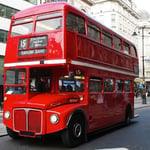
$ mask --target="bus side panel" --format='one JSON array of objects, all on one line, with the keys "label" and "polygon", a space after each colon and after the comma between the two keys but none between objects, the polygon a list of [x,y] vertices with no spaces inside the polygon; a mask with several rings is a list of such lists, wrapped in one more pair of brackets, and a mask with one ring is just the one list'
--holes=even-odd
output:
[{"label": "bus side panel", "polygon": [[[79,36],[78,35],[77,42],[77,52],[78,52],[77,56],[84,59],[96,61],[100,63],[105,63],[105,64],[118,67],[118,66],[126,69],[133,70],[132,61],[128,56],[123,55],[120,53],[116,52],[116,51],[109,48],[108,47],[101,44],[99,44],[96,42],[91,41],[86,39]],[[110,55],[111,53],[111,58],[109,57]],[[114,52],[111,52],[112,51]]]},{"label": "bus side panel", "polygon": [[66,35],[67,36],[66,43],[67,43],[66,46],[67,58],[72,59],[74,58],[75,60],[76,56],[76,48],[77,50],[76,45],[77,47],[76,36],[75,35],[77,34],[71,31],[68,31]]}]

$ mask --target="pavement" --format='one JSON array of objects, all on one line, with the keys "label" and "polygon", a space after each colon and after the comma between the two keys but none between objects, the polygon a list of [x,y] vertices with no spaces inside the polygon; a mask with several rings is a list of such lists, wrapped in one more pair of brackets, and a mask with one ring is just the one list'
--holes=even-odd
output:
[{"label": "pavement", "polygon": [[[135,103],[134,108],[137,109],[138,109],[150,106],[150,97],[147,97],[146,100],[146,104],[143,104],[143,102],[141,98],[142,97],[138,97],[136,98],[135,96]],[[7,134],[6,128],[5,125],[3,123],[0,123],[0,137],[8,135]],[[3,115],[3,111],[0,107],[0,117],[4,116]]]}]

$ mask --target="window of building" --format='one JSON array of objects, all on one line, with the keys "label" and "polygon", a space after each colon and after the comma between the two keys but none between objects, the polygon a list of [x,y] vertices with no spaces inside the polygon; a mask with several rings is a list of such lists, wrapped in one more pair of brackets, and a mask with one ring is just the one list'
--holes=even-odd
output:
[{"label": "window of building", "polygon": [[0,4],[0,16],[6,18],[11,19],[13,15],[19,11],[19,10],[13,8]]},{"label": "window of building", "polygon": [[109,46],[112,46],[112,35],[106,31],[104,30],[103,29],[102,35],[102,39],[103,43]]},{"label": "window of building", "polygon": [[114,48],[119,49],[117,50],[121,50],[121,41],[118,37],[114,36],[113,35],[114,44]]},{"label": "window of building", "polygon": [[2,30],[0,28],[0,42],[5,43],[7,42],[8,31]]},{"label": "window of building", "polygon": [[112,14],[111,16],[111,20],[113,24],[116,20],[116,14]]},{"label": "window of building", "polygon": [[130,92],[131,90],[131,81],[127,80],[125,82],[125,92]]},{"label": "window of building", "polygon": [[84,21],[85,23],[84,19],[74,14],[70,13],[69,14],[68,12],[66,21],[67,29],[68,29],[78,33],[85,34],[85,25]]},{"label": "window of building", "polygon": [[37,0],[24,0],[26,1],[33,4],[37,5]]},{"label": "window of building", "polygon": [[[0,56],[0,75],[3,75],[4,73],[4,56]],[[2,84],[1,82],[0,85]]]},{"label": "window of building", "polygon": [[111,78],[107,78],[104,83],[104,92],[113,92],[114,86],[114,80]]},{"label": "window of building", "polygon": [[92,24],[93,23],[88,22],[88,36],[98,41],[100,41],[100,30],[97,26]]},{"label": "window of building", "polygon": [[115,89],[116,92],[123,92],[123,88],[124,82],[123,80],[116,80]]},{"label": "window of building", "polygon": [[102,79],[100,78],[95,77],[91,77],[89,83],[89,91],[92,92],[101,92],[102,90]]}]

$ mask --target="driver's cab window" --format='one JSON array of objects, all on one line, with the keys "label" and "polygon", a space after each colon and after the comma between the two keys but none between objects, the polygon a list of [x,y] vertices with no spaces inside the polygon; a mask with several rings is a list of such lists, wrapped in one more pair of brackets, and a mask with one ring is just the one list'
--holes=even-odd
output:
[{"label": "driver's cab window", "polygon": [[41,69],[38,69],[34,68],[30,70],[30,91],[33,92],[49,92],[50,90],[50,82],[51,80],[50,75],[50,71],[46,69],[45,70]]}]

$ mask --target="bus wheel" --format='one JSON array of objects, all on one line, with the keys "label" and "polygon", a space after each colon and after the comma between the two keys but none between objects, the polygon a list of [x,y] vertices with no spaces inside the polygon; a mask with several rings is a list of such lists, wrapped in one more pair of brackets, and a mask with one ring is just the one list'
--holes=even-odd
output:
[{"label": "bus wheel", "polygon": [[62,132],[62,140],[65,146],[70,147],[74,147],[82,143],[83,141],[84,143],[85,135],[85,123],[83,117],[80,116],[80,115],[76,115],[72,117],[70,121],[67,129]]},{"label": "bus wheel", "polygon": [[10,137],[14,139],[17,139],[19,136],[17,132],[15,132],[9,128],[7,126],[6,128],[7,132]]},{"label": "bus wheel", "polygon": [[129,125],[131,122],[131,109],[128,107],[126,110],[125,121],[125,125]]}]

